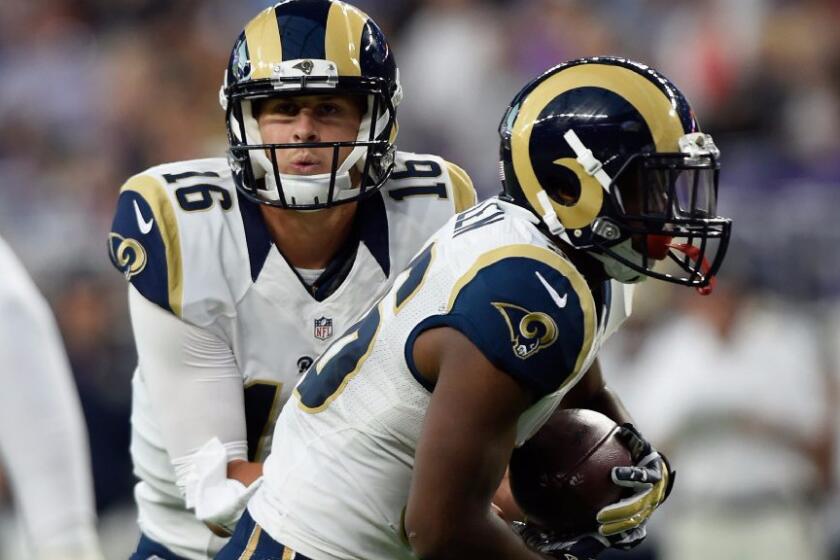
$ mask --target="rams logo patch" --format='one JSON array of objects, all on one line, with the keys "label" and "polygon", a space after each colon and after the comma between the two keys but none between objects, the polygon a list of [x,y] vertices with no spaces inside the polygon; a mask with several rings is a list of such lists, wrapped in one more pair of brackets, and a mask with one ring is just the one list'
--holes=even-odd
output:
[{"label": "rams logo patch", "polygon": [[527,359],[539,351],[552,345],[558,339],[558,329],[556,323],[548,314],[541,312],[532,312],[522,307],[510,303],[492,302],[493,307],[503,316],[510,332],[513,353],[520,359]]},{"label": "rams logo patch", "polygon": [[147,262],[147,255],[145,250],[139,242],[131,238],[126,238],[116,233],[112,232],[109,236],[109,249],[111,258],[116,267],[122,272],[127,280],[139,274],[145,269]]},{"label": "rams logo patch", "polygon": [[314,68],[314,63],[310,60],[304,60],[293,66],[293,68],[301,70],[304,74],[309,75],[311,74]]}]

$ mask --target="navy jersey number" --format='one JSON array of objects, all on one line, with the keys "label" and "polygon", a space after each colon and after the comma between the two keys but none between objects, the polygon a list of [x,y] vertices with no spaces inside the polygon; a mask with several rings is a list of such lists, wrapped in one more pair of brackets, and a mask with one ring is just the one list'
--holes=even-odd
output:
[{"label": "navy jersey number", "polygon": [[218,186],[209,184],[198,184],[179,188],[175,191],[176,197],[181,208],[187,212],[207,210],[213,206],[215,200],[218,200],[220,205],[223,210],[229,210],[232,206],[232,199],[228,191]]},{"label": "navy jersey number", "polygon": [[278,382],[256,381],[245,386],[244,393],[248,455],[248,461],[263,461],[266,455],[263,443],[272,431],[280,410],[280,396],[283,384]]},{"label": "navy jersey number", "polygon": [[[218,201],[223,210],[229,210],[232,206],[232,198],[228,191],[216,185],[210,184],[195,184],[176,189],[175,193],[180,207],[187,212],[207,210],[213,206],[214,202]],[[185,179],[198,178],[218,178],[219,174],[215,172],[197,172],[190,171],[174,174],[163,174],[163,178],[171,185]]]},{"label": "navy jersey number", "polygon": [[398,288],[395,297],[394,312],[395,316],[405,305],[419,290],[425,278],[435,254],[435,244],[431,243],[409,263],[406,279]]},{"label": "navy jersey number", "polygon": [[[443,172],[440,165],[436,162],[432,160],[410,160],[405,162],[406,168],[404,171],[396,171],[391,174],[391,180],[397,180],[413,178],[437,178],[441,176]],[[427,185],[410,186],[389,190],[388,193],[391,198],[399,201],[412,196],[434,195],[442,199],[448,198],[447,190],[445,183],[437,182]]]},{"label": "navy jersey number", "polygon": [[[359,371],[372,350],[374,342],[380,326],[381,315],[378,303],[363,319],[351,327],[344,335],[331,345],[323,355],[312,366],[295,390],[302,409],[308,412],[315,413],[323,411],[339,396],[349,382]],[[418,292],[425,278],[435,254],[435,246],[433,242],[414,258],[409,266],[405,280],[397,291],[395,299],[395,315]]]},{"label": "navy jersey number", "polygon": [[301,408],[308,412],[317,413],[327,408],[332,401],[339,396],[350,380],[358,373],[373,347],[373,343],[380,324],[380,307],[376,306],[360,321],[350,328],[348,332],[330,346],[326,352],[316,361],[296,388],[295,392],[299,399]]}]

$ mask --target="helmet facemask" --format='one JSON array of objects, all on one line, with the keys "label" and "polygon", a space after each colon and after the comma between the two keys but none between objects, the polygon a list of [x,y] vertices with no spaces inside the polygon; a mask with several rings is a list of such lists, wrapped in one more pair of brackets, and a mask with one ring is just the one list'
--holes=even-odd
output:
[{"label": "helmet facemask", "polygon": [[[640,274],[680,284],[702,288],[708,286],[719,269],[724,257],[730,233],[731,221],[716,216],[719,168],[718,152],[708,135],[695,133],[684,136],[679,143],[701,142],[710,144],[710,148],[701,153],[691,152],[637,154],[629,158],[610,184],[608,202],[612,207],[607,216],[596,219],[593,225],[593,247],[603,261],[607,257]],[[671,270],[663,272],[657,264],[664,260],[671,262]]]}]

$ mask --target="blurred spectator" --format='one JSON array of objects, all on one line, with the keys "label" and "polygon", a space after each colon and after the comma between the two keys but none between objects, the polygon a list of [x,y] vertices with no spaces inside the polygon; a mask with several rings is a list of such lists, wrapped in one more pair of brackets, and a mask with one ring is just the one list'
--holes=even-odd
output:
[{"label": "blurred spectator", "polygon": [[498,123],[504,108],[522,84],[516,75],[511,73],[506,46],[514,37],[509,36],[512,29],[499,10],[489,3],[476,0],[459,0],[455,2],[440,0],[425,4],[406,27],[402,38],[395,47],[406,97],[399,114],[401,128],[400,145],[403,149],[447,154],[455,161],[461,161],[472,177],[480,198],[497,194],[500,189],[498,174]]},{"label": "blurred spectator", "polygon": [[605,365],[645,433],[667,453],[678,472],[676,489],[651,531],[661,546],[661,557],[666,560],[719,559],[724,560],[827,559],[826,536],[819,519],[820,508],[833,489],[834,444],[838,426],[835,374],[824,360],[820,326],[800,308],[784,305],[741,290],[735,282],[720,287],[710,298],[686,298],[680,305],[688,313],[651,328],[633,357],[615,353]]},{"label": "blurred spectator", "polygon": [[64,337],[69,359],[78,387],[88,429],[92,456],[97,508],[100,512],[118,504],[130,494],[134,484],[129,453],[130,431],[129,422],[130,392],[125,380],[130,377],[136,357],[127,326],[113,311],[121,308],[111,298],[124,299],[123,289],[114,294],[94,275],[82,271],[71,275],[63,282],[62,292],[57,296],[55,310]]}]

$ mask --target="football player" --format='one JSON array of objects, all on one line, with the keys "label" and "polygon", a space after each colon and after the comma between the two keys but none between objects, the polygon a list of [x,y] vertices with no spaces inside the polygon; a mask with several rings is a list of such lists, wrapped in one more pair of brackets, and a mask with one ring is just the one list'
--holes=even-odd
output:
[{"label": "football player", "polygon": [[[718,152],[710,136],[702,133],[685,99],[672,83],[649,67],[620,58],[591,58],[560,64],[526,86],[513,101],[500,126],[504,193],[454,217],[431,238],[380,302],[326,351],[302,379],[276,425],[274,451],[265,463],[264,482],[251,499],[231,541],[217,558],[327,560],[590,558],[609,546],[629,547],[643,539],[646,520],[667,495],[673,478],[667,463],[637,431],[616,396],[606,386],[595,361],[599,348],[629,313],[630,298],[624,286],[651,276],[706,291],[721,263],[729,237],[730,221],[716,215]],[[613,470],[614,483],[628,487],[630,496],[598,512],[599,531],[583,536],[554,535],[526,525],[521,538],[490,508],[513,448],[536,432],[562,400],[564,406],[598,409],[618,421],[637,465]],[[654,268],[662,260],[673,261],[673,268]]]},{"label": "football player", "polygon": [[111,260],[130,283],[129,302],[139,361],[133,381],[132,454],[138,482],[135,492],[142,535],[134,558],[201,559],[214,555],[224,541],[207,527],[222,535],[233,526],[261,474],[276,417],[300,377],[318,355],[377,301],[429,236],[453,215],[476,202],[471,182],[461,169],[435,155],[396,152],[396,109],[402,95],[395,58],[378,26],[365,14],[348,4],[330,0],[286,0],[259,13],[235,41],[220,96],[227,120],[229,157],[180,162],[154,167],[130,179],[122,188],[110,238]]},{"label": "football player", "polygon": [[54,319],[47,304],[10,248],[0,238],[0,343],[0,380],[4,389],[0,392],[0,457],[6,468],[14,498],[18,505],[31,553],[30,557],[39,560],[102,560],[96,529],[96,517],[86,428],[67,357]]}]

